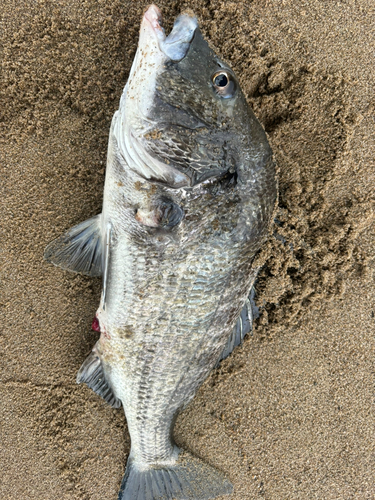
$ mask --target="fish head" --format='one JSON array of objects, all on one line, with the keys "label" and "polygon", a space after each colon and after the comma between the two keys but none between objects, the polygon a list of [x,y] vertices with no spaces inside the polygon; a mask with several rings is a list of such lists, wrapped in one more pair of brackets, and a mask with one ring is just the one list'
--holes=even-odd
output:
[{"label": "fish head", "polygon": [[115,132],[119,147],[129,167],[148,180],[164,183],[173,188],[192,187],[208,179],[222,176],[229,172],[234,173],[239,164],[243,162],[243,153],[249,149],[249,142],[254,141],[254,123],[258,125],[264,135],[261,139],[268,145],[265,135],[242,94],[239,83],[232,69],[215,54],[201,34],[196,17],[190,10],[178,16],[170,34],[166,36],[162,23],[161,11],[152,4],[145,12],[141,25],[138,48],[120,104],[120,115]]}]

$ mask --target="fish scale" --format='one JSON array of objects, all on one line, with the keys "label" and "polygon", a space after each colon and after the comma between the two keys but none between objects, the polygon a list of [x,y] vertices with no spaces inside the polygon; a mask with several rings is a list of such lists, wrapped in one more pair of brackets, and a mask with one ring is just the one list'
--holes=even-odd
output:
[{"label": "fish scale", "polygon": [[190,401],[211,370],[240,343],[252,324],[249,295],[258,270],[252,266],[254,258],[267,236],[277,193],[274,162],[265,133],[246,102],[234,73],[210,48],[200,33],[196,19],[190,11],[178,17],[170,34],[164,34],[160,9],[153,5],[145,11],[141,25],[138,49],[130,74],[110,129],[102,213],[74,227],[48,245],[44,255],[47,260],[66,269],[103,278],[103,290],[94,326],[100,330],[100,338],[78,372],[77,383],[84,382],[116,409],[123,405],[132,442],[118,500],[204,500],[231,493],[233,487],[221,472],[176,446],[173,439],[175,417]]},{"label": "fish scale", "polygon": [[[138,390],[138,394],[132,393],[132,404],[135,409],[135,416],[147,415],[148,427],[147,434],[152,425],[159,425],[160,413],[159,408],[163,407],[163,416],[166,408],[171,412],[169,420],[171,420],[175,411],[182,404],[176,395],[182,377],[186,375],[186,365],[190,363],[189,359],[184,363],[176,363],[177,355],[181,352],[180,341],[181,335],[176,335],[171,328],[171,322],[172,314],[170,320],[161,331],[154,327],[153,334],[153,345],[157,345],[161,340],[163,346],[159,351],[159,358],[155,348],[145,348],[130,358],[135,360],[134,366],[138,367],[136,373],[131,373],[132,382]],[[193,299],[186,302],[184,307],[185,315],[179,316],[181,320],[180,328],[189,333],[189,339],[184,338],[184,348],[190,352],[196,350],[195,356],[199,357],[199,347],[202,347],[202,335],[207,329],[205,322],[190,313],[191,305],[196,309],[194,297],[190,292],[196,281],[186,279],[180,281],[180,285],[176,292],[179,296],[182,292]],[[164,369],[170,378],[161,377],[158,367],[161,359]],[[149,460],[153,452],[141,450],[140,454],[145,454]],[[216,296],[200,292],[200,297],[202,303],[202,297]],[[165,440],[169,441],[169,429],[167,425]],[[195,268],[194,273],[203,278],[206,274],[197,272]],[[154,460],[156,451],[156,457],[160,453],[158,448],[154,448]],[[161,312],[154,313],[156,317],[166,311],[162,307]],[[217,309],[217,299],[213,301],[213,307]],[[143,331],[141,324],[139,337],[142,337]],[[217,295],[217,276],[214,287]],[[152,392],[157,396],[157,400],[151,397]],[[141,438],[140,442],[142,447],[145,441]],[[196,252],[193,257],[198,257],[200,252]],[[221,282],[221,291],[226,283]],[[214,313],[210,312],[209,322]],[[173,383],[176,379],[177,383],[173,388]],[[166,366],[169,359],[171,366]],[[207,265],[203,265],[203,269],[207,269]],[[186,277],[186,269],[182,272]],[[137,441],[133,439],[134,447]],[[174,398],[175,404],[170,403]],[[163,390],[167,386],[168,392]],[[131,421],[131,414],[127,421]],[[164,290],[162,284],[160,290]],[[190,335],[192,331],[196,335]],[[165,353],[169,353],[167,359]],[[157,324],[157,320],[152,323]]]}]

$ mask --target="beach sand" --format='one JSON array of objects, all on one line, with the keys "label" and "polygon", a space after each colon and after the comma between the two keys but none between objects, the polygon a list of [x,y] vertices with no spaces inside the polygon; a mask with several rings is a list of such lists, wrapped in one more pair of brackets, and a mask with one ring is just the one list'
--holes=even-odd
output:
[{"label": "beach sand", "polygon": [[[375,294],[374,290],[375,244],[374,192],[375,178],[374,99],[375,7],[371,0],[314,1],[304,0],[230,2],[194,0],[190,2],[160,1],[168,29],[179,11],[190,6],[198,16],[203,33],[218,53],[231,64],[253,109],[267,131],[279,170],[279,206],[270,238],[257,258],[263,266],[256,288],[261,315],[251,336],[210,376],[187,409],[177,419],[175,441],[224,471],[234,484],[233,500],[375,499],[375,400],[374,361]],[[0,497],[9,500],[116,500],[130,445],[123,411],[112,409],[85,386],[74,383],[77,371],[98,337],[90,328],[100,297],[100,281],[65,272],[42,261],[44,246],[69,227],[101,211],[108,131],[136,50],[139,25],[146,2],[115,1],[2,1],[0,116],[1,138],[0,312],[2,326],[0,336],[1,383],[0,388]]]}]

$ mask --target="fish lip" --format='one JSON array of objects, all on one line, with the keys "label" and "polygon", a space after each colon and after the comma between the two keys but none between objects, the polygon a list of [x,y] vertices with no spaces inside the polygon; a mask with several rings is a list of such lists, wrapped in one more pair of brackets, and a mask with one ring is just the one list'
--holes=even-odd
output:
[{"label": "fish lip", "polygon": [[195,31],[198,27],[198,22],[193,12],[189,10],[182,13],[175,20],[172,30],[168,36],[165,35],[165,31],[162,25],[163,19],[161,10],[155,4],[151,4],[144,14],[142,25],[145,29],[149,29],[154,35],[157,41],[160,50],[169,59],[176,62],[180,61],[187,55],[191,43],[194,37]]},{"label": "fish lip", "polygon": [[144,13],[142,25],[146,21],[152,30],[159,41],[164,41],[166,37],[164,29],[162,26],[163,19],[161,10],[154,4],[151,4]]}]

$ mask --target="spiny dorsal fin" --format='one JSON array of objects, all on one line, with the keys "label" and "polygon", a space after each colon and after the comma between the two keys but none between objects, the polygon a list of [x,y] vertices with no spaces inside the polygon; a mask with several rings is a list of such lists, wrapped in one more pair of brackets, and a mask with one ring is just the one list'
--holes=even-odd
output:
[{"label": "spiny dorsal fin", "polygon": [[102,252],[101,229],[101,213],[71,228],[65,233],[58,238],[52,241],[46,248],[44,254],[44,258],[49,262],[64,269],[90,276],[100,276],[102,273]]},{"label": "spiny dorsal fin", "polygon": [[77,379],[76,380],[78,384],[85,383],[97,394],[113,407],[118,409],[121,405],[121,400],[116,397],[112,389],[107,382],[99,356],[93,350],[82,365],[77,375]]}]

